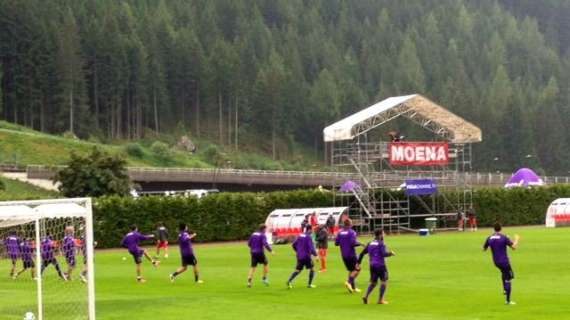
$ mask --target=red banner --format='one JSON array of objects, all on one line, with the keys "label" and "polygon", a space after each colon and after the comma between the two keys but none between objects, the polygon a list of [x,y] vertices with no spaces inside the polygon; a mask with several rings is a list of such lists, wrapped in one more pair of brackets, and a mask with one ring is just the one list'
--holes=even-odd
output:
[{"label": "red banner", "polygon": [[445,165],[449,164],[449,147],[448,143],[442,142],[398,142],[394,143],[389,143],[388,150],[389,161],[391,165],[409,166],[422,166]]}]

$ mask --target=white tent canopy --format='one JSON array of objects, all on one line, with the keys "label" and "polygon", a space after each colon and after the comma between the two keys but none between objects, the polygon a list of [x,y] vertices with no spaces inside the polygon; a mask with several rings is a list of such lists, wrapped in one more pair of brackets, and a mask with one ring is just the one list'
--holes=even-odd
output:
[{"label": "white tent canopy", "polygon": [[479,128],[424,97],[418,94],[393,97],[388,98],[343,119],[325,128],[323,132],[325,142],[331,142],[347,140],[351,140],[360,135],[400,116],[403,116],[415,122],[454,143],[472,143],[482,141],[482,134]]}]

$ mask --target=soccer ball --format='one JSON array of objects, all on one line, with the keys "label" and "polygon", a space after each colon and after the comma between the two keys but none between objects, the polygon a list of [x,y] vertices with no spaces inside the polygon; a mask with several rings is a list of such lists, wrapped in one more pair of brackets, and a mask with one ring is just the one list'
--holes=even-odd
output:
[{"label": "soccer ball", "polygon": [[27,312],[24,317],[24,320],[34,320],[36,319],[35,315],[31,312]]}]

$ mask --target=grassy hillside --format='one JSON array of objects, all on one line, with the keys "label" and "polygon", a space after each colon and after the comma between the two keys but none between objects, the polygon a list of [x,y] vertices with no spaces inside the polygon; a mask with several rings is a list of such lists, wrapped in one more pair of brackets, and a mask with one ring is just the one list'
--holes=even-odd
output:
[{"label": "grassy hillside", "polygon": [[[106,144],[41,133],[24,127],[0,121],[0,163],[15,163],[23,165],[33,164],[56,165],[66,163],[72,151],[81,154],[86,154],[92,147],[98,147],[112,154],[120,154],[126,158],[129,166],[145,166],[211,168],[220,166],[244,169],[278,169],[293,170],[313,169],[317,167],[311,156],[300,156],[296,159],[285,161],[275,161],[262,153],[254,147],[245,147],[239,152],[226,148],[222,148],[206,140],[193,140],[197,148],[194,154],[176,149],[177,136],[169,135],[162,135],[153,139],[148,139],[131,142],[116,141]],[[164,143],[168,148],[166,155],[153,152],[152,146],[157,141]]]},{"label": "grassy hillside", "polygon": [[4,184],[4,189],[0,191],[0,201],[28,200],[32,199],[49,198],[54,198],[58,196],[58,193],[53,191],[49,191],[24,182],[4,178],[0,178],[0,184]]}]

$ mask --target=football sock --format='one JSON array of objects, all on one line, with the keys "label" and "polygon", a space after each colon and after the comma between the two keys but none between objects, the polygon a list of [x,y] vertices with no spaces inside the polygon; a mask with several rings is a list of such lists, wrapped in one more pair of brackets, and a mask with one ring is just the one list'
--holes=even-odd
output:
[{"label": "football sock", "polygon": [[314,274],[315,274],[314,270],[310,270],[309,275],[309,287],[312,283],[314,278]]},{"label": "football sock", "polygon": [[368,298],[369,296],[376,286],[376,283],[371,283],[368,287],[365,297]]},{"label": "football sock", "polygon": [[199,274],[197,273],[194,274],[195,282],[198,282],[199,280]]},{"label": "football sock", "polygon": [[180,274],[176,271],[172,273],[172,277],[174,278],[178,276]]},{"label": "football sock", "polygon": [[60,278],[65,279],[65,277],[61,270],[59,266],[59,264],[54,264],[56,270]]},{"label": "football sock", "polygon": [[506,297],[506,301],[509,302],[511,301],[511,282],[509,281],[504,281],[504,286]]},{"label": "football sock", "polygon": [[294,271],[291,275],[288,281],[290,283],[298,276],[300,272],[296,271]]},{"label": "football sock", "polygon": [[380,289],[380,300],[383,300],[386,290],[386,286],[385,284],[381,284]]}]

